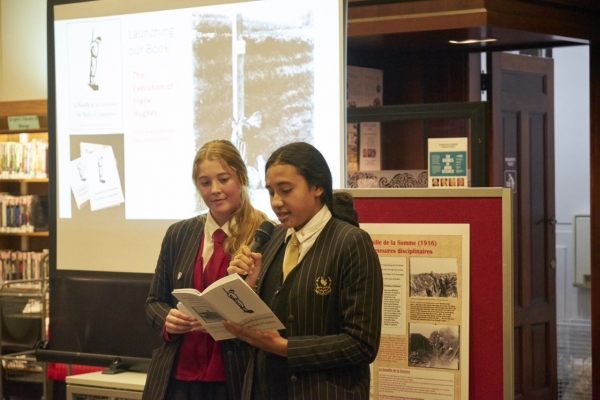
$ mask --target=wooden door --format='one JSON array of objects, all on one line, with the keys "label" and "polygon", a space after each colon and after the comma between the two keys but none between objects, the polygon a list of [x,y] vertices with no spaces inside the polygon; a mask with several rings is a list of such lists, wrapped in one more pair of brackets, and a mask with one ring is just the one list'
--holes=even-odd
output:
[{"label": "wooden door", "polygon": [[557,399],[555,242],[554,156],[553,79],[553,59],[494,52],[491,56],[493,126],[492,173],[491,180],[495,186],[513,187],[514,194],[514,367],[515,399]]}]

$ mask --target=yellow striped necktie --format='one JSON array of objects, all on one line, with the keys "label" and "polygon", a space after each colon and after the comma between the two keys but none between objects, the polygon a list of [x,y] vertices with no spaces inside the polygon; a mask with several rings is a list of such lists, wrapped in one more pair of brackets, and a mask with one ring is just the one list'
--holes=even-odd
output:
[{"label": "yellow striped necktie", "polygon": [[285,280],[289,273],[295,268],[298,263],[299,255],[299,242],[297,237],[295,233],[293,233],[290,240],[288,244],[288,248],[286,256],[284,260],[283,267],[283,280]]}]

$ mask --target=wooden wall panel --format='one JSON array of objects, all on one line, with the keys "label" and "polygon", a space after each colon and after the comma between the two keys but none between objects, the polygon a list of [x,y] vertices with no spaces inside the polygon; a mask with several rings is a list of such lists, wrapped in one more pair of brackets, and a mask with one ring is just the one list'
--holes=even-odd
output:
[{"label": "wooden wall panel", "polygon": [[469,68],[469,53],[438,52],[402,53],[387,54],[378,52],[354,51],[348,50],[348,65],[380,69],[384,70],[384,82],[383,105],[392,105],[455,102],[465,102],[469,100],[471,80]]},{"label": "wooden wall panel", "polygon": [[536,32],[566,38],[595,39],[600,35],[597,20],[600,10],[600,6],[595,2],[580,0],[573,2],[566,0],[535,1],[513,0],[431,0],[368,5],[365,1],[351,2],[348,12],[348,37],[403,32],[416,32],[491,26],[519,30],[523,32]]},{"label": "wooden wall panel", "polygon": [[30,101],[16,101],[0,102],[0,115],[5,116],[28,115],[47,115],[48,109],[47,100],[32,100]]},{"label": "wooden wall panel", "polygon": [[483,11],[485,6],[485,0],[418,0],[416,1],[408,1],[396,2],[385,4],[375,4],[378,2],[371,2],[372,6],[365,2],[353,2],[364,5],[361,7],[350,7],[348,13],[349,19],[364,18],[390,17],[390,16],[406,18],[406,16],[421,17],[426,15],[445,16],[451,15],[466,14],[470,11]]},{"label": "wooden wall panel", "polygon": [[532,384],[533,390],[545,389],[549,386],[547,356],[549,344],[548,336],[550,336],[548,332],[548,324],[536,324],[531,326],[531,341],[530,345],[532,349],[533,356],[532,371]]},{"label": "wooden wall panel", "polygon": [[514,347],[514,380],[514,390],[515,400],[519,400],[523,398],[523,387],[522,389],[523,383],[521,378],[523,374],[523,360],[521,356],[523,353],[522,347],[523,349],[523,329],[520,327],[515,327],[514,332],[514,337],[513,341]]},{"label": "wooden wall panel", "polygon": [[487,11],[488,25],[533,32],[543,33],[559,37],[589,39],[600,34],[597,28],[598,22],[598,14],[591,13],[584,9],[545,6],[540,0],[535,2],[511,0],[486,0],[485,7]]}]

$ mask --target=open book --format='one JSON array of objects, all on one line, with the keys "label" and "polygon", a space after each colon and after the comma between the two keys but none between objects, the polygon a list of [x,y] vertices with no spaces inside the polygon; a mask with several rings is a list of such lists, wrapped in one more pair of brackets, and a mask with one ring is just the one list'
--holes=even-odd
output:
[{"label": "open book", "polygon": [[246,327],[264,331],[285,329],[285,327],[271,310],[238,274],[232,274],[218,280],[209,286],[201,293],[197,290],[192,288],[176,289],[171,293],[179,300],[178,309],[188,315],[196,318],[216,341],[234,338],[223,326],[221,321],[225,319]]}]

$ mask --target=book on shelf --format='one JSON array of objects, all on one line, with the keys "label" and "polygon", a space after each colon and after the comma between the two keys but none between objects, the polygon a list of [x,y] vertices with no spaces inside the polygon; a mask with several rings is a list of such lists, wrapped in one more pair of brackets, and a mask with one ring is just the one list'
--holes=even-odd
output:
[{"label": "book on shelf", "polygon": [[229,320],[247,328],[257,329],[263,331],[285,329],[285,327],[272,311],[246,283],[238,274],[232,274],[218,280],[206,288],[202,293],[192,288],[175,289],[171,294],[179,300],[178,309],[188,315],[196,318],[211,336],[217,341],[234,338],[222,325],[221,320]]},{"label": "book on shelf", "polygon": [[0,233],[27,233],[48,231],[48,219],[47,214],[48,204],[48,197],[43,195],[12,195],[8,193],[0,193]]},{"label": "book on shelf", "polygon": [[5,282],[15,280],[31,280],[48,278],[48,257],[49,251],[46,249],[41,252],[27,251],[0,250],[0,281]]},{"label": "book on shelf", "polygon": [[48,151],[48,142],[44,140],[34,140],[26,143],[14,142],[0,142],[0,180],[5,179],[45,179],[49,176],[47,175]]}]

